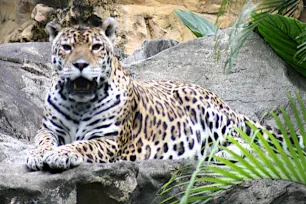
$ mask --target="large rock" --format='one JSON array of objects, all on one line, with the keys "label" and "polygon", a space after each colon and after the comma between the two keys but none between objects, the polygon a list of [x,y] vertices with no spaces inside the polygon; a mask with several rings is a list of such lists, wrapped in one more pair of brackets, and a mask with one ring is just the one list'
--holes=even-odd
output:
[{"label": "large rock", "polygon": [[18,164],[13,164],[1,163],[0,170],[0,203],[23,203],[27,204],[34,203],[50,203],[54,204],[71,203],[85,204],[89,203],[94,204],[110,203],[108,204],[127,203],[139,204],[150,203],[156,198],[156,203],[160,203],[162,198],[157,195],[161,185],[169,180],[172,172],[184,166],[182,162],[164,161],[147,161],[143,162],[123,162],[111,164],[96,165],[84,164],[77,168],[66,171],[60,174],[54,174],[46,172],[29,172],[25,167]]},{"label": "large rock", "polygon": [[[0,115],[0,203],[89,203],[141,203],[149,203],[154,200],[159,189],[170,177],[171,173],[189,162],[175,161],[146,161],[133,163],[127,162],[122,162],[115,164],[92,165],[84,164],[77,168],[61,173],[55,174],[47,172],[29,172],[24,165],[26,153],[33,148],[33,144],[16,138],[32,139],[39,126],[42,113],[43,99],[50,82],[50,70],[48,63],[50,56],[50,46],[46,43],[21,43],[19,44],[9,44],[0,46]],[[231,74],[225,74],[223,64],[227,53],[221,50],[220,54],[221,60],[216,60],[213,37],[198,39],[177,45],[163,51],[147,59],[133,62],[129,70],[135,73],[136,79],[169,79],[195,83],[213,91],[219,95],[236,110],[255,119],[260,118],[263,113],[280,105],[287,107],[288,101],[285,94],[299,90],[305,100],[306,83],[304,78],[286,65],[269,47],[262,39],[253,34],[241,51],[235,63]],[[234,188],[225,195],[239,203],[248,203],[245,199],[250,192],[243,185]],[[265,188],[278,190],[273,192],[282,199],[281,194],[289,185],[277,182],[273,182],[267,185],[254,182],[255,188],[260,188],[265,193]],[[220,33],[221,47],[223,47],[227,37],[227,33]],[[298,195],[295,190],[289,190],[287,195],[291,198]],[[226,198],[221,198],[214,203],[226,202]],[[256,195],[258,199],[267,196],[263,193]],[[162,198],[157,198],[156,203],[160,202]],[[249,189],[253,188],[251,182]]]},{"label": "large rock", "polygon": [[13,164],[21,166],[24,166],[25,161],[26,157],[27,154],[30,149],[33,149],[33,144],[31,144],[27,141],[14,138],[10,136],[0,133],[0,166],[5,163],[8,164]]},{"label": "large rock", "polygon": [[133,63],[148,59],[149,58],[171,47],[175,46],[179,44],[179,42],[174,40],[168,39],[158,39],[154,40],[149,40],[144,41],[141,47],[133,52],[133,54],[129,56],[122,60],[122,64],[125,66],[129,66]]},{"label": "large rock", "polygon": [[29,140],[31,138],[35,135],[41,120],[43,104],[47,88],[50,83],[50,77],[51,69],[47,66],[50,56],[50,48],[49,43],[27,43],[23,44],[5,44],[0,46],[0,65],[1,69],[0,82],[0,132],[5,132],[5,133]]},{"label": "large rock", "polygon": [[233,188],[228,189],[214,197],[214,198],[207,203],[212,204],[231,204],[235,203],[246,204],[266,204],[270,203],[277,204],[306,204],[306,187],[305,185],[288,181],[278,180],[262,179],[264,180],[256,180],[243,183],[242,184],[233,186]]}]

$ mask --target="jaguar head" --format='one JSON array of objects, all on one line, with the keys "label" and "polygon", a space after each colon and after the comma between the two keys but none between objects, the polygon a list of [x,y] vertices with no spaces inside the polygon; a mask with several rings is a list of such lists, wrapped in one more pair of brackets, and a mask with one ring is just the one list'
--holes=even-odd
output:
[{"label": "jaguar head", "polygon": [[51,22],[47,24],[46,29],[49,34],[49,39],[52,44],[52,63],[58,77],[63,81],[65,89],[68,95],[69,99],[82,103],[92,100],[96,95],[99,88],[102,84],[107,82],[110,76],[112,67],[113,47],[117,25],[116,21],[112,18],[105,19],[101,26],[93,28],[81,25],[72,27],[62,28],[57,22]]}]

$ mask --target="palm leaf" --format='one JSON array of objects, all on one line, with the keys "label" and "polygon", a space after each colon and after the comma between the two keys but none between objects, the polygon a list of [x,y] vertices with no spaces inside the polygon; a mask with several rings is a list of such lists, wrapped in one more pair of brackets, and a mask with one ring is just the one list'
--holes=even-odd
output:
[{"label": "palm leaf", "polygon": [[[306,39],[302,39],[303,43],[297,46],[298,49],[294,57],[294,59],[300,59],[300,61],[298,62],[302,63],[306,61]],[[305,33],[306,35],[306,32],[304,32],[300,34],[304,34]],[[298,37],[297,39],[299,39]]]},{"label": "palm leaf", "polygon": [[[304,105],[303,106],[303,102],[299,93],[296,93],[297,99],[299,103],[301,109],[302,115],[304,120],[303,121],[300,117],[296,117],[299,124],[299,120],[302,124],[306,124],[306,109]],[[302,130],[299,126],[300,130],[300,133],[302,137],[302,139],[304,143],[304,145],[302,146],[306,147],[306,134],[304,130],[304,127]],[[305,164],[306,166],[306,163]]]},{"label": "palm leaf", "polygon": [[[198,174],[201,170],[201,167],[204,161],[206,160],[208,152],[205,150],[209,149],[207,148],[205,149],[204,150],[204,154],[197,166],[196,170],[195,171],[192,175],[189,185],[188,185],[184,195],[180,202],[180,204],[182,204],[187,203],[190,196],[192,192],[191,191],[197,179],[196,178]],[[207,165],[209,164],[214,154],[217,150],[220,139],[218,139],[215,144],[216,145],[213,145],[212,149],[208,157],[208,162],[205,164]],[[208,142],[205,143],[208,144]]]},{"label": "palm leaf", "polygon": [[303,23],[295,19],[283,16],[276,14],[268,14],[258,25],[258,30],[263,37],[280,57],[287,63],[306,77],[306,62],[303,62],[302,56],[304,47],[299,49],[301,50],[297,50],[299,46],[304,44],[299,37],[302,31],[306,29],[306,24]]},{"label": "palm leaf", "polygon": [[176,11],[175,12],[176,16],[183,22],[185,26],[189,28],[196,37],[201,37],[213,35],[216,33],[217,29],[218,29],[216,25],[215,25],[206,19],[193,13],[188,11],[178,10]]},{"label": "palm leaf", "polygon": [[294,57],[294,59],[300,60],[299,62],[300,64],[306,61],[306,29],[304,29],[296,38],[295,40],[299,42],[299,46],[298,44],[297,48],[298,49]]}]

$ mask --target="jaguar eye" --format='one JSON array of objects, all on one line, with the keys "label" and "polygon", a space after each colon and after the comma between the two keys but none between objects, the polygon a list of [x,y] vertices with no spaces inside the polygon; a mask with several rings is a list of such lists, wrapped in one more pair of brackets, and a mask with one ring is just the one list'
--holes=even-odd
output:
[{"label": "jaguar eye", "polygon": [[102,44],[95,44],[92,46],[92,50],[95,51],[99,50],[102,46]]},{"label": "jaguar eye", "polygon": [[62,45],[62,48],[66,51],[71,51],[72,47],[70,45],[66,44]]}]

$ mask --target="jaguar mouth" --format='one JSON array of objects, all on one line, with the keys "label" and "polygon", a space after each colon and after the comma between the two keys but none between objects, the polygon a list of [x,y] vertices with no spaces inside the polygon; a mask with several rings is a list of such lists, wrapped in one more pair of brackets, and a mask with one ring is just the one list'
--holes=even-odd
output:
[{"label": "jaguar mouth", "polygon": [[82,77],[80,77],[72,81],[69,81],[68,84],[68,90],[70,94],[75,95],[91,95],[95,93],[97,89],[97,83],[95,80],[91,81],[86,79]]}]

